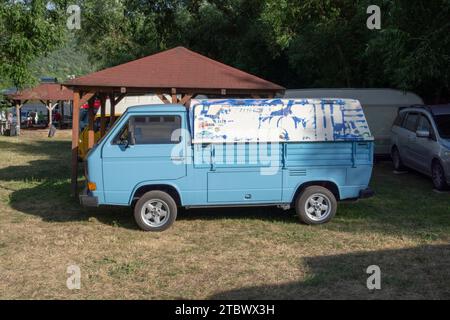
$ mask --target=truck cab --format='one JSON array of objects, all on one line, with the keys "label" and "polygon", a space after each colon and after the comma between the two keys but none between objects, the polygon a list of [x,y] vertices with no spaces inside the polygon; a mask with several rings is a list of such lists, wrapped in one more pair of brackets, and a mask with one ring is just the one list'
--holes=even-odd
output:
[{"label": "truck cab", "polygon": [[[302,222],[309,224],[319,224],[327,222],[335,215],[338,200],[364,198],[374,194],[368,187],[373,163],[373,140],[363,117],[362,109],[355,104],[347,108],[346,101],[309,101],[291,102],[278,99],[266,100],[194,100],[189,109],[181,105],[155,105],[131,107],[119,118],[104,138],[89,151],[85,161],[87,186],[80,196],[81,203],[86,206],[113,205],[134,207],[135,220],[142,229],[148,231],[161,231],[170,227],[176,218],[178,208],[256,206],[277,206],[288,209],[294,206]],[[317,110],[313,117],[307,118],[295,113],[311,114],[311,110]],[[342,125],[343,121],[348,121],[349,125]]]}]

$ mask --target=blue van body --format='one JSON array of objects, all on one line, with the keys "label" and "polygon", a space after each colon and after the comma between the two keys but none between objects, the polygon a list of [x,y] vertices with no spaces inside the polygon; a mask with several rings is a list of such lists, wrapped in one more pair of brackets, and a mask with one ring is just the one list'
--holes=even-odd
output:
[{"label": "blue van body", "polygon": [[[260,152],[258,143],[192,143],[189,136],[192,129],[189,111],[183,105],[153,105],[147,106],[129,107],[104,138],[90,150],[85,163],[87,180],[96,184],[95,190],[85,190],[80,196],[81,203],[88,206],[110,205],[129,206],[146,191],[162,189],[170,191],[179,206],[187,207],[222,206],[275,205],[285,208],[290,208],[297,196],[305,187],[312,185],[321,185],[328,189],[335,195],[337,200],[353,199],[371,196],[372,193],[368,187],[372,172],[374,145],[373,141],[354,140],[349,141],[309,142],[282,142],[275,145],[270,151],[273,160],[270,165],[276,169],[270,174],[262,175],[261,170],[268,163],[259,161],[255,154]],[[181,120],[181,137],[176,144],[182,156],[174,156],[173,152],[174,144],[148,144],[122,145],[113,142],[132,116],[176,116]],[[227,164],[217,159],[230,152],[243,155],[237,163]]]}]

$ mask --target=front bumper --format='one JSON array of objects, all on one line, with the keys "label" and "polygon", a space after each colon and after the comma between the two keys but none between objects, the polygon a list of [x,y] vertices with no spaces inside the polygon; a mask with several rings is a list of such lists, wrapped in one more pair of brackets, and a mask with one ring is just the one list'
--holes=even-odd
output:
[{"label": "front bumper", "polygon": [[85,207],[98,207],[98,197],[94,196],[92,196],[88,191],[86,187],[83,191],[79,196],[80,204]]},{"label": "front bumper", "polygon": [[359,199],[363,199],[372,197],[376,194],[375,193],[372,189],[368,187],[369,188],[364,189],[359,192]]}]

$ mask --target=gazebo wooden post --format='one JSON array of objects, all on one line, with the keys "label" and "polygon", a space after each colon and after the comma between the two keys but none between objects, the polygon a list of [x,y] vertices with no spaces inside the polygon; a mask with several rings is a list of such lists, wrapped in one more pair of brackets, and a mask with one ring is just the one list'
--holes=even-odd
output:
[{"label": "gazebo wooden post", "polygon": [[79,122],[80,94],[78,91],[74,91],[73,104],[72,127],[72,165],[71,182],[72,196],[76,196],[78,189],[78,154],[79,132]]},{"label": "gazebo wooden post", "polygon": [[94,100],[93,98],[88,101],[88,150],[92,148],[94,144]]},{"label": "gazebo wooden post", "polygon": [[115,94],[113,93],[109,95],[110,103],[110,122],[109,127],[111,128],[115,120]]},{"label": "gazebo wooden post", "polygon": [[176,88],[172,88],[171,91],[172,104],[176,104],[178,102],[177,99],[177,92]]},{"label": "gazebo wooden post", "polygon": [[60,129],[63,129],[64,125],[64,105],[65,101],[64,100],[60,100],[59,102],[60,108],[60,113],[61,117],[60,124]]},{"label": "gazebo wooden post", "polygon": [[48,113],[48,127],[50,128],[52,124],[52,113],[53,107],[52,109],[51,101],[49,100],[46,101],[46,106]]},{"label": "gazebo wooden post", "polygon": [[102,137],[105,135],[106,129],[106,119],[105,115],[106,111],[106,97],[103,93],[100,97],[101,105],[100,109],[101,107],[100,129],[100,137]]},{"label": "gazebo wooden post", "polygon": [[21,106],[21,102],[20,100],[16,100],[15,106],[16,112],[16,134],[19,135],[20,135],[21,116],[20,113]]}]

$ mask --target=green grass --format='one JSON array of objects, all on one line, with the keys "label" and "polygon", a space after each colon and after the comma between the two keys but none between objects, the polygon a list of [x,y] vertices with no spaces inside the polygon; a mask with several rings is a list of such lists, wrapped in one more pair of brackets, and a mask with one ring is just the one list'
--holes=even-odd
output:
[{"label": "green grass", "polygon": [[[310,299],[315,298],[409,299],[426,298],[431,299],[450,298],[450,245],[450,193],[434,193],[429,178],[413,172],[395,176],[388,161],[376,165],[371,184],[377,195],[373,198],[351,203],[340,203],[337,216],[332,222],[321,226],[301,225],[293,211],[284,212],[275,208],[245,208],[181,210],[177,221],[171,229],[162,233],[144,233],[135,225],[130,208],[111,208],[81,209],[77,200],[70,197],[70,141],[67,133],[58,132],[56,139],[49,139],[41,132],[26,132],[20,138],[0,137],[0,285],[0,298],[12,299],[19,298],[33,299],[54,298],[64,299],[125,298],[157,299],[162,298],[254,298]],[[379,264],[382,272],[382,290],[373,292],[366,288],[366,267]],[[67,290],[67,267],[72,264],[79,265],[82,274],[80,290]]]}]

